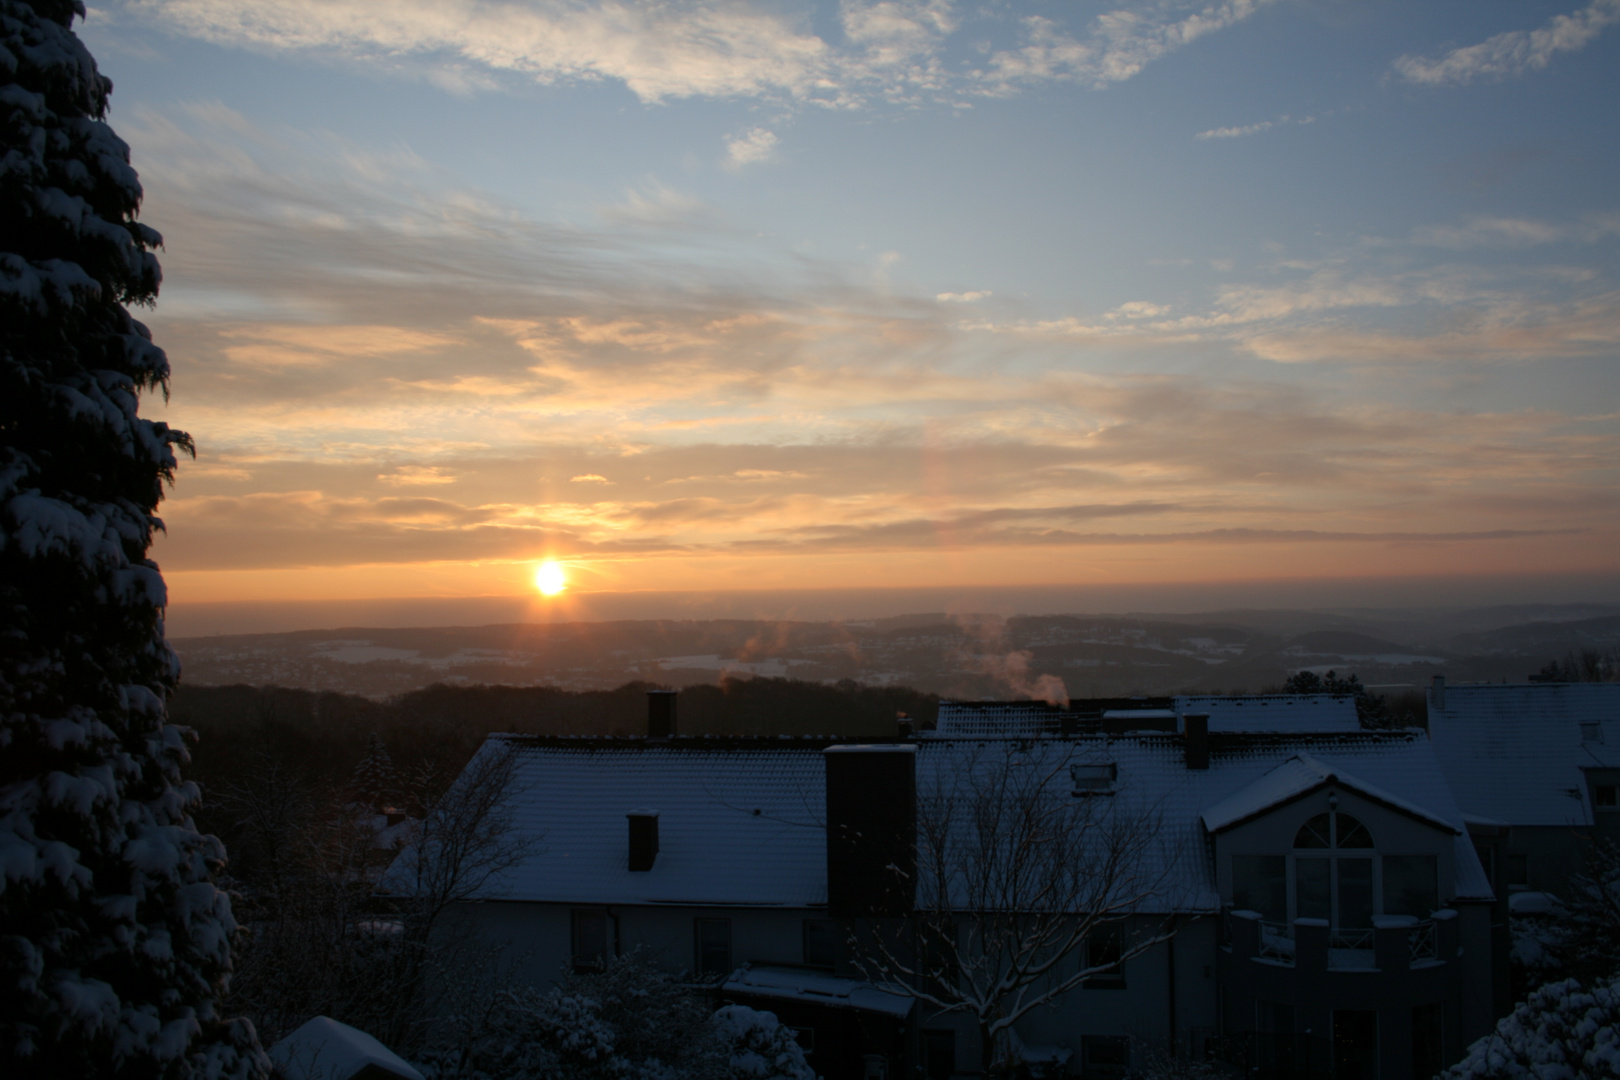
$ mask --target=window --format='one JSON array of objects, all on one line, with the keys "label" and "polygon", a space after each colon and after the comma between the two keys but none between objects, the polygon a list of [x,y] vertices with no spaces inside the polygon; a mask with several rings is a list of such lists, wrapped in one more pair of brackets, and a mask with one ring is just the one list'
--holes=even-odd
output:
[{"label": "window", "polygon": [[1370,927],[1374,909],[1374,868],[1372,855],[1373,839],[1364,824],[1350,814],[1332,811],[1312,816],[1296,833],[1294,849],[1313,853],[1294,855],[1295,918],[1327,919],[1334,927],[1353,929]]},{"label": "window", "polygon": [[831,968],[835,967],[841,938],[839,923],[835,920],[819,919],[807,919],[802,922],[802,962],[808,966]]},{"label": "window", "polygon": [[1072,764],[1069,769],[1072,783],[1072,795],[1081,796],[1113,793],[1117,776],[1117,763],[1094,763],[1092,764]]},{"label": "window", "polygon": [[1601,743],[1605,741],[1602,727],[1599,721],[1579,721],[1582,743]]},{"label": "window", "polygon": [[927,1080],[948,1080],[956,1071],[956,1031],[947,1029],[927,1029],[923,1031],[924,1057],[924,1072]]},{"label": "window", "polygon": [[1338,880],[1337,885],[1337,918],[1334,925],[1343,928],[1371,928],[1374,909],[1373,880],[1373,858],[1342,858],[1335,861]]},{"label": "window", "polygon": [[1122,989],[1126,985],[1121,960],[1122,953],[1120,927],[1115,924],[1095,927],[1086,940],[1086,964],[1088,968],[1099,969],[1098,973],[1087,978],[1083,985],[1088,988],[1109,989]]},{"label": "window", "polygon": [[1439,906],[1437,860],[1434,855],[1387,855],[1382,858],[1383,880],[1383,910],[1385,914],[1408,915],[1426,919]]},{"label": "window", "polygon": [[1295,862],[1296,906],[1296,918],[1331,919],[1332,914],[1331,899],[1331,858],[1306,858],[1300,857]]},{"label": "window", "polygon": [[1516,854],[1508,853],[1504,860],[1506,883],[1510,891],[1521,891],[1529,888],[1528,858],[1527,854]]},{"label": "window", "polygon": [[1265,919],[1275,922],[1287,922],[1286,857],[1270,855],[1233,855],[1231,864],[1232,872],[1232,902],[1235,909],[1256,911]]},{"label": "window", "polygon": [[696,970],[699,975],[726,976],[732,971],[731,954],[731,924],[729,919],[719,918],[700,918],[694,920],[696,952]]},{"label": "window", "polygon": [[1338,848],[1369,849],[1374,846],[1370,833],[1359,820],[1346,813],[1331,812],[1316,815],[1305,823],[1297,833],[1294,845],[1296,849]]},{"label": "window", "polygon": [[1494,890],[1499,887],[1496,871],[1496,852],[1494,847],[1476,843],[1474,849],[1476,854],[1479,859],[1487,880]]},{"label": "window", "polygon": [[585,909],[574,909],[571,913],[571,953],[574,970],[578,972],[602,970],[611,954],[610,946],[609,917],[605,911]]},{"label": "window", "polygon": [[1593,803],[1596,808],[1610,810],[1620,809],[1620,788],[1612,784],[1598,784],[1593,786]]}]

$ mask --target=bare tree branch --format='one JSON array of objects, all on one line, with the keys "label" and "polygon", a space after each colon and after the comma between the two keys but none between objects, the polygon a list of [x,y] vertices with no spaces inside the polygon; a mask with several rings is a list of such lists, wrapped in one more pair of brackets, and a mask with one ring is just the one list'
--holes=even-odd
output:
[{"label": "bare tree branch", "polygon": [[[931,768],[919,771],[917,895],[915,914],[898,925],[875,926],[855,942],[858,965],[869,978],[899,985],[938,1011],[971,1015],[980,1030],[983,1065],[989,1069],[1010,1028],[1032,1010],[1049,1004],[1090,979],[1115,973],[1121,964],[1171,937],[1169,921],[1142,930],[1136,917],[1168,910],[1162,886],[1174,860],[1162,849],[1159,811],[1135,809],[1114,790],[1081,790],[1071,779],[1074,767],[1107,765],[1105,744],[1048,740],[940,741],[928,747]],[[1105,955],[1088,942],[1118,941]]]}]

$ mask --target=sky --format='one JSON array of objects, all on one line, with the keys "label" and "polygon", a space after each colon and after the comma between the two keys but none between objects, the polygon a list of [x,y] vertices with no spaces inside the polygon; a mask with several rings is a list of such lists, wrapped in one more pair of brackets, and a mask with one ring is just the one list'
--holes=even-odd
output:
[{"label": "sky", "polygon": [[595,594],[669,591],[1105,587],[1340,581],[1514,581],[1542,573],[1613,590],[1620,552],[1620,0],[1156,0],[1149,2],[552,3],[522,0],[107,0],[78,30],[115,84],[111,117],[147,187],[142,219],[165,235],[163,293],[145,318],[173,362],[172,398],[143,406],[197,439],[162,512],[169,530],[155,548],[176,605],[513,595],[537,604],[535,567],[559,561],[570,585],[555,604]]}]

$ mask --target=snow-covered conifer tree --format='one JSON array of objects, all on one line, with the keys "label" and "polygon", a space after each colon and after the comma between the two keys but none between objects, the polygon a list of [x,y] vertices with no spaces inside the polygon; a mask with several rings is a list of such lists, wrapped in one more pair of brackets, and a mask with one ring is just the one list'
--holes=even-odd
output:
[{"label": "snow-covered conifer tree", "polygon": [[166,700],[178,677],[178,663],[163,638],[164,582],[148,554],[158,501],[188,437],[136,415],[141,392],[166,387],[168,360],[124,305],[150,302],[158,292],[157,233],[134,219],[142,193],[126,146],[103,121],[111,87],[70,27],[81,0],[0,0],[0,1072],[7,1076],[255,1076],[268,1067],[249,1024],[225,1020],[216,1009],[230,968],[231,911],[210,876],[224,856],[218,841],[198,834],[188,813],[198,794],[179,774],[187,756],[181,730],[166,723]]}]

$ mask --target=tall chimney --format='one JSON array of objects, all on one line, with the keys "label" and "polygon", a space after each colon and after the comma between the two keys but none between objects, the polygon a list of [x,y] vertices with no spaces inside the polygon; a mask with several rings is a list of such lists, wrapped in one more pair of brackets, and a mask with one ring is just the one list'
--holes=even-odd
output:
[{"label": "tall chimney", "polygon": [[648,871],[652,869],[659,850],[659,836],[658,829],[659,811],[652,809],[638,809],[627,812],[629,846],[628,869],[632,871]]},{"label": "tall chimney", "polygon": [[647,734],[649,738],[659,739],[673,737],[677,732],[676,703],[677,691],[654,690],[648,692],[648,723]]},{"label": "tall chimney", "polygon": [[1430,698],[1430,706],[1438,711],[1446,709],[1445,698],[1445,676],[1441,674],[1435,674],[1432,679]]},{"label": "tall chimney", "polygon": [[1186,767],[1191,770],[1208,770],[1210,757],[1208,730],[1209,714],[1197,713],[1191,713],[1183,715],[1184,733],[1184,746]]}]

